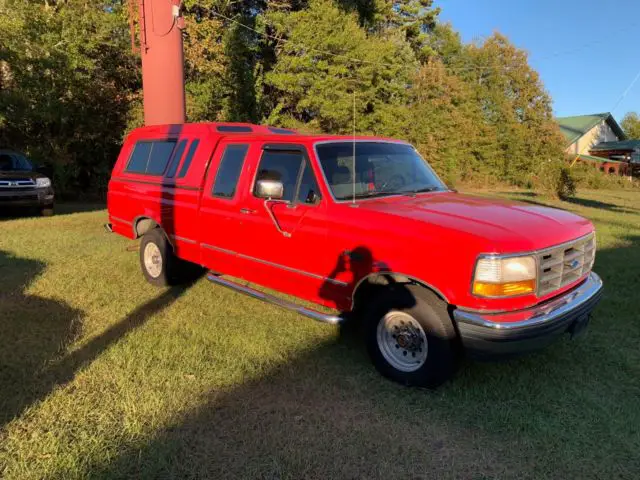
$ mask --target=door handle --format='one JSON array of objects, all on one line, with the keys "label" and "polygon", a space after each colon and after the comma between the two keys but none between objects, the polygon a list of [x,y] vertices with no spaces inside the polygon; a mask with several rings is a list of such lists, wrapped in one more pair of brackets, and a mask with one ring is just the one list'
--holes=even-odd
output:
[{"label": "door handle", "polygon": [[252,214],[256,213],[256,210],[247,208],[242,208],[241,210],[240,208],[240,213],[245,214]]}]

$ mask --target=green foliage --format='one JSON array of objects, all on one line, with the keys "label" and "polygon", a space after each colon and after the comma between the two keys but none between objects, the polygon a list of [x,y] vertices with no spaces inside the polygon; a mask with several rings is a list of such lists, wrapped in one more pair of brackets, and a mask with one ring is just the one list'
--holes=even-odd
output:
[{"label": "green foliage", "polygon": [[0,143],[23,150],[38,160],[53,163],[60,191],[104,191],[112,163],[118,153],[123,131],[127,124],[131,96],[139,87],[139,69],[131,55],[126,20],[118,5],[110,2],[69,1],[56,3],[6,1],[0,9],[0,47],[3,63],[0,97]]},{"label": "green foliage", "polygon": [[560,159],[555,160],[549,160],[540,164],[534,182],[534,186],[545,193],[550,197],[563,200],[574,196],[576,192],[576,183],[571,171],[567,163]]},{"label": "green foliage", "polygon": [[486,165],[502,181],[521,185],[523,180],[535,171],[538,165],[551,159],[562,159],[564,142],[558,127],[552,116],[551,98],[544,89],[538,74],[528,65],[526,53],[513,46],[506,37],[496,33],[480,45],[471,45],[465,48],[465,53],[474,68],[461,71],[460,75],[474,86],[475,100],[482,112],[483,121],[493,132],[492,144],[488,148]]},{"label": "green foliage", "polygon": [[624,117],[621,123],[621,126],[629,139],[640,139],[640,116],[635,112],[628,112]]},{"label": "green foliage", "polygon": [[[541,165],[563,159],[563,140],[552,117],[551,101],[535,71],[529,67],[526,53],[513,46],[506,37],[496,33],[481,43],[465,44],[451,25],[438,23],[439,8],[433,7],[432,0],[243,0],[236,2],[213,0],[187,0],[183,1],[187,118],[191,121],[250,121],[293,127],[303,131],[351,134],[356,100],[356,133],[398,137],[411,141],[448,182],[502,182],[524,186],[540,175]],[[123,135],[143,122],[139,58],[131,53],[126,10],[120,0],[7,1],[0,8],[0,142],[55,164],[58,188],[67,193],[103,192]],[[634,118],[630,113],[625,129],[631,132]]]},{"label": "green foliage", "polygon": [[265,83],[271,90],[271,97],[276,100],[266,118],[266,122],[304,128],[309,130],[345,133],[352,132],[354,94],[356,102],[356,127],[358,131],[385,134],[394,130],[395,108],[405,105],[410,68],[415,64],[412,52],[404,43],[395,38],[389,40],[369,35],[360,28],[355,15],[346,15],[330,0],[312,0],[308,9],[288,14],[273,12],[266,17],[275,34],[287,38],[277,48],[277,61],[272,70],[265,75]]},{"label": "green foliage", "polygon": [[425,159],[429,161],[446,180],[448,184],[454,184],[459,180],[468,180],[481,171],[492,132],[483,125],[480,108],[474,100],[472,87],[460,78],[447,72],[443,64],[437,60],[421,67],[413,79],[408,105],[405,114],[404,136],[416,146]]},{"label": "green foliage", "polygon": [[631,189],[640,187],[640,183],[637,178],[631,179],[627,176],[621,176],[613,174],[609,174],[602,171],[591,163],[576,163],[571,170],[577,186],[581,188],[596,189],[609,189],[613,190],[626,189]]}]

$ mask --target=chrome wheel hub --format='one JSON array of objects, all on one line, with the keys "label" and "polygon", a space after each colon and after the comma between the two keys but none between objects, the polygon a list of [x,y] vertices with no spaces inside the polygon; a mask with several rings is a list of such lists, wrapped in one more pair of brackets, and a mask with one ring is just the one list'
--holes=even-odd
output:
[{"label": "chrome wheel hub", "polygon": [[416,319],[404,312],[390,311],[378,322],[377,333],[377,341],[380,351],[387,362],[396,369],[405,372],[412,372],[423,366],[426,361],[428,353],[428,345],[426,335],[422,327]]},{"label": "chrome wheel hub", "polygon": [[143,254],[145,268],[147,272],[151,277],[155,278],[159,277],[162,272],[163,265],[162,264],[162,256],[158,247],[155,243],[150,242],[146,244]]}]

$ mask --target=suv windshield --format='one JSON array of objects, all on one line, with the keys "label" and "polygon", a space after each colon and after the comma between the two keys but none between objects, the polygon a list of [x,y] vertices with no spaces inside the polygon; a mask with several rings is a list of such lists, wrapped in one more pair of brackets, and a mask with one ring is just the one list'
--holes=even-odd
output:
[{"label": "suv windshield", "polygon": [[32,165],[26,158],[19,154],[15,153],[0,152],[0,171],[32,171],[33,169]]},{"label": "suv windshield", "polygon": [[341,142],[317,144],[316,149],[324,174],[336,200],[351,199],[355,192],[355,197],[359,198],[397,194],[415,194],[421,192],[447,190],[445,186],[412,146],[406,144],[383,142],[355,142],[355,171],[354,173],[353,142]]}]

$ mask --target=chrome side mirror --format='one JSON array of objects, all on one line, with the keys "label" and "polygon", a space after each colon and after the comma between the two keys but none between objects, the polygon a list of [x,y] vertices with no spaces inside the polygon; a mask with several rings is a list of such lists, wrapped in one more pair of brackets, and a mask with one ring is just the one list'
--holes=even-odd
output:
[{"label": "chrome side mirror", "polygon": [[284,194],[284,188],[282,182],[277,181],[273,180],[258,180],[256,187],[256,196],[260,198],[275,200],[278,200],[282,198]]}]

